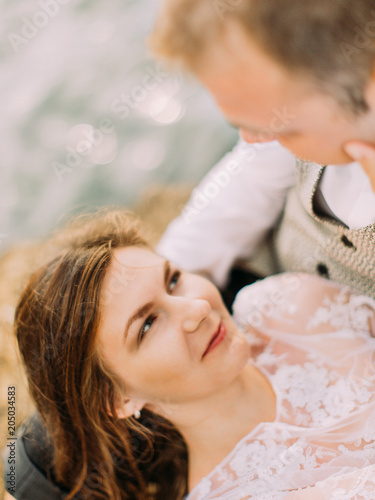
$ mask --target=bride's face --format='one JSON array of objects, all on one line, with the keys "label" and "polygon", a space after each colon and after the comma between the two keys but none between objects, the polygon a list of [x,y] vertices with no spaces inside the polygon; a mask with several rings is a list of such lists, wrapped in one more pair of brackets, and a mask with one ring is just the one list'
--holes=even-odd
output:
[{"label": "bride's face", "polygon": [[223,303],[217,288],[208,280],[197,275],[183,272],[148,249],[137,247],[115,249],[114,257],[105,277],[102,290],[101,319],[98,334],[100,350],[106,362],[125,384],[126,396],[151,403],[181,403],[196,400],[209,395],[231,382],[247,363],[249,356],[249,348],[244,335],[238,330]]}]

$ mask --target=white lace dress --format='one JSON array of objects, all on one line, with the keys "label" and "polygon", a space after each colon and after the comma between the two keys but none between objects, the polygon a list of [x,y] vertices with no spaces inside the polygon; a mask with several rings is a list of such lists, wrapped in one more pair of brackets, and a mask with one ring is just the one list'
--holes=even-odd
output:
[{"label": "white lace dress", "polygon": [[213,499],[236,500],[252,498],[262,500],[375,499],[375,339],[370,336],[375,330],[374,314],[375,301],[326,280],[303,274],[281,274],[240,290],[235,302],[234,316],[241,328],[248,333],[254,354],[250,362],[254,362],[271,383],[277,398],[277,415],[274,422],[261,423],[239,442],[228,456],[189,493],[187,500]]}]

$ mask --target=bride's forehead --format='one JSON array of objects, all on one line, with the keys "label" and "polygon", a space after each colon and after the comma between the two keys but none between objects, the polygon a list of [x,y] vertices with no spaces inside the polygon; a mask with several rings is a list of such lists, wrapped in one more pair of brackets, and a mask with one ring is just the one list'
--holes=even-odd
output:
[{"label": "bride's forehead", "polygon": [[124,294],[128,297],[138,297],[139,292],[143,293],[146,289],[162,279],[158,276],[162,274],[165,260],[156,254],[152,250],[142,247],[128,247],[124,248],[116,248],[113,253],[110,265],[105,274],[104,281],[102,288],[103,294],[103,305],[111,304],[116,297],[120,300],[124,299]]},{"label": "bride's forehead", "polygon": [[119,267],[124,266],[134,268],[134,270],[138,268],[151,268],[155,266],[161,265],[164,263],[164,259],[158,255],[148,248],[135,246],[130,247],[118,248],[114,250],[113,254],[112,263],[112,267]]}]

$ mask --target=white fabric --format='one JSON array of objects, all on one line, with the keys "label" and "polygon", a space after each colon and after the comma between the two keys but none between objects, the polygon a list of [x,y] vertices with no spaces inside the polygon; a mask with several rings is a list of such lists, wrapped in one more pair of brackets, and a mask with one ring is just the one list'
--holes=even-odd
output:
[{"label": "white fabric", "polygon": [[[248,258],[281,216],[289,188],[296,184],[295,157],[276,141],[270,143],[251,145],[240,140],[232,152],[228,154],[214,167],[193,192],[192,196],[181,215],[170,224],[157,247],[157,252],[186,270],[208,274],[219,287],[223,287],[227,280],[228,273],[234,261],[239,258]],[[375,222],[375,195],[366,176],[359,164],[355,163],[345,166],[329,166],[325,169],[321,183],[322,193],[329,207],[336,216],[350,228],[355,229],[366,226]]]},{"label": "white fabric", "polygon": [[375,195],[372,190],[370,180],[359,163],[352,163],[348,165],[330,166],[325,168],[319,187],[328,205],[337,217],[347,225],[351,229],[359,229],[367,226],[375,222]]},{"label": "white fabric", "polygon": [[351,293],[349,289],[315,276],[288,273],[269,278],[240,290],[234,306],[234,318],[248,335],[253,351],[252,361],[270,381],[277,398],[277,415],[274,422],[261,423],[239,442],[228,456],[189,493],[188,500],[243,500],[251,498],[259,500],[323,500],[340,499],[375,500],[375,340],[369,333],[375,333],[374,323],[375,300]]},{"label": "white fabric", "polygon": [[[192,196],[180,216],[169,225],[156,249],[159,254],[170,260],[187,271],[207,273],[219,287],[223,286],[227,279],[228,271],[237,258],[247,258],[265,236],[268,230],[275,225],[283,209],[288,189],[295,184],[296,178],[293,156],[276,142],[252,146],[241,140],[232,152],[226,155],[209,173],[193,192]],[[210,196],[218,182],[222,173],[227,173],[229,182],[216,191],[216,196]],[[237,165],[237,175],[228,174],[231,165]]]}]

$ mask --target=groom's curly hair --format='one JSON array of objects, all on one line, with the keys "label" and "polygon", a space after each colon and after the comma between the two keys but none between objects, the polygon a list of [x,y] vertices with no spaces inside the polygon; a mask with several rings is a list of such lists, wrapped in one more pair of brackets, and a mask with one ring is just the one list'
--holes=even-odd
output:
[{"label": "groom's curly hair", "polygon": [[165,0],[150,40],[151,47],[157,55],[180,63],[183,67],[196,72],[209,61],[210,51],[214,46],[219,47],[223,42],[227,28],[236,24],[276,61],[294,75],[307,75],[323,91],[333,96],[339,104],[355,114],[366,112],[369,108],[365,98],[365,90],[374,66],[375,52],[375,0]]}]

